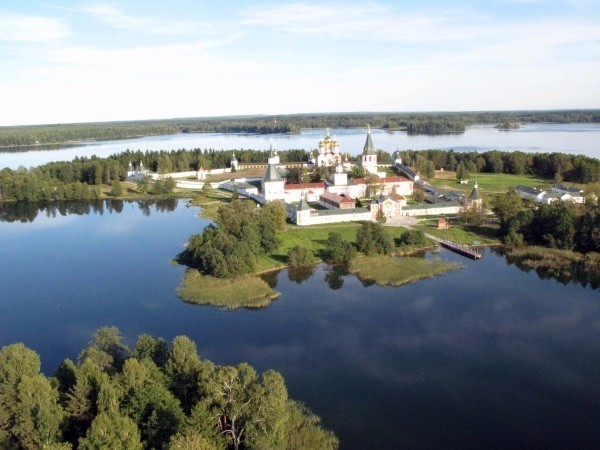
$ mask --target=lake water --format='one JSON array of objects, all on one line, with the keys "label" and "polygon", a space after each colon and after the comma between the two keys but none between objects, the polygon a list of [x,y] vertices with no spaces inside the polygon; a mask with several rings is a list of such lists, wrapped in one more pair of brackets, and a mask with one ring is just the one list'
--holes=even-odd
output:
[{"label": "lake water", "polygon": [[196,217],[197,210],[175,200],[158,204],[112,202],[54,207],[49,210],[3,206],[0,211],[0,345],[21,341],[42,355],[43,370],[50,375],[64,357],[75,358],[97,328],[106,325],[117,325],[131,346],[142,332],[168,339],[183,333],[196,341],[201,356],[222,364],[237,364],[245,360],[261,371],[272,368],[283,373],[291,396],[309,405],[340,438],[343,449],[394,448],[594,448],[600,440],[600,294],[592,286],[539,279],[535,272],[524,272],[489,250],[481,261],[472,261],[444,250],[438,256],[463,263],[464,269],[398,288],[367,285],[340,270],[320,264],[306,281],[284,269],[269,279],[283,295],[266,309],[228,311],[185,304],[175,294],[185,268],[170,264],[190,235],[201,230],[207,222]]},{"label": "lake water", "polygon": [[[600,158],[600,124],[528,124],[517,130],[499,131],[492,126],[471,126],[463,133],[429,136],[423,135],[411,136],[402,131],[371,130],[374,144],[377,148],[392,152],[396,150],[453,149],[458,151],[517,150],[528,152],[557,152],[577,154]],[[319,140],[325,136],[326,130],[307,129],[298,134],[287,135],[283,134],[265,135],[212,133],[153,136],[136,139],[96,142],[79,146],[61,147],[50,150],[43,150],[39,148],[32,150],[18,149],[10,151],[0,149],[0,168],[7,167],[15,169],[20,166],[29,167],[40,165],[48,162],[71,160],[77,156],[95,156],[104,157],[128,150],[170,150],[199,148],[220,150],[243,149],[268,150],[271,144],[278,150],[297,149],[310,150],[316,148]],[[334,129],[329,132],[336,136],[340,144],[340,151],[356,155],[362,152],[366,134],[366,129]]]}]

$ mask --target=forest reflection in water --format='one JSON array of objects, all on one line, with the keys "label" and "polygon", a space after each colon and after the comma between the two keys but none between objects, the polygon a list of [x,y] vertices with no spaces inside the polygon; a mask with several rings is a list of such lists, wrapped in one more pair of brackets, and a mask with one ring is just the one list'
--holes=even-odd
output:
[{"label": "forest reflection in water", "polygon": [[598,289],[600,285],[600,255],[596,253],[582,254],[574,252],[536,247],[526,247],[506,248],[498,247],[492,249],[493,252],[506,258],[507,264],[515,266],[525,272],[534,271],[541,280],[554,279],[565,285],[572,283],[585,287],[589,286],[593,289]]},{"label": "forest reflection in water", "polygon": [[178,199],[174,198],[168,198],[166,199],[154,199],[120,200],[112,199],[91,201],[87,200],[83,201],[31,202],[0,203],[0,222],[15,222],[28,223],[33,222],[40,215],[47,217],[51,217],[75,215],[101,214],[108,213],[121,213],[126,206],[137,207],[142,212],[144,216],[150,216],[153,210],[156,212],[173,212],[177,207]]}]

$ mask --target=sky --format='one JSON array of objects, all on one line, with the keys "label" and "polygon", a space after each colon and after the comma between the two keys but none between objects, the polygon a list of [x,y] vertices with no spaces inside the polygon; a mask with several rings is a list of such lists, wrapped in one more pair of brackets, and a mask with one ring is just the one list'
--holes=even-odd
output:
[{"label": "sky", "polygon": [[597,0],[493,0],[268,1],[137,0],[125,1],[56,1],[2,0],[0,7],[0,125],[14,125],[266,114],[273,115],[319,112],[355,112],[462,111],[600,108],[600,5]]}]

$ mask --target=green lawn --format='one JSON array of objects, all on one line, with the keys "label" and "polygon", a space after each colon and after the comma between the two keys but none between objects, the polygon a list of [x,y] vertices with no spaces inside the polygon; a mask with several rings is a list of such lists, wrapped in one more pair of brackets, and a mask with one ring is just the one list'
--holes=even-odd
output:
[{"label": "green lawn", "polygon": [[[312,253],[313,261],[317,262],[321,260],[321,256],[320,252],[324,249],[324,244],[330,232],[334,231],[340,233],[343,239],[353,243],[356,241],[356,233],[361,224],[352,222],[354,223],[347,223],[323,225],[319,225],[304,227],[293,225],[288,225],[287,231],[280,233],[279,236],[282,241],[282,245],[271,255],[262,256],[258,264],[257,271],[264,271],[280,267],[287,266],[287,255],[290,249],[297,245],[303,246],[309,249]],[[401,227],[385,227],[385,231],[395,238],[401,235],[406,230]]]},{"label": "green lawn", "polygon": [[471,244],[476,241],[483,245],[492,245],[501,243],[497,235],[497,228],[493,227],[488,227],[466,226],[458,224],[451,220],[451,227],[447,230],[441,229],[437,229],[437,220],[427,220],[421,222],[413,228],[424,232],[439,238],[447,238],[452,240],[461,244]]}]

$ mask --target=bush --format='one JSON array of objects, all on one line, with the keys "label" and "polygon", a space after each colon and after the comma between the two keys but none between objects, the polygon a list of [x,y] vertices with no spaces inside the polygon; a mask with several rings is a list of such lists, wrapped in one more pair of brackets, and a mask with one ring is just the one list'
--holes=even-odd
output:
[{"label": "bush", "polygon": [[123,193],[122,184],[118,181],[116,180],[111,183],[111,196],[116,197],[121,196]]},{"label": "bush", "polygon": [[324,259],[329,262],[346,262],[355,257],[356,251],[350,242],[342,239],[341,233],[335,232],[330,232],[327,240],[325,244]]},{"label": "bush", "polygon": [[423,232],[418,230],[406,230],[401,236],[396,239],[396,244],[399,246],[410,246],[421,247],[426,244],[426,240],[425,236]]},{"label": "bush", "polygon": [[311,255],[309,249],[299,245],[297,245],[288,252],[288,263],[290,267],[303,267],[311,265]]},{"label": "bush", "polygon": [[390,254],[394,249],[394,244],[393,240],[389,234],[387,234],[384,228],[381,224],[373,222],[365,222],[357,232],[356,242],[358,250],[363,252],[367,255],[382,254]]}]

